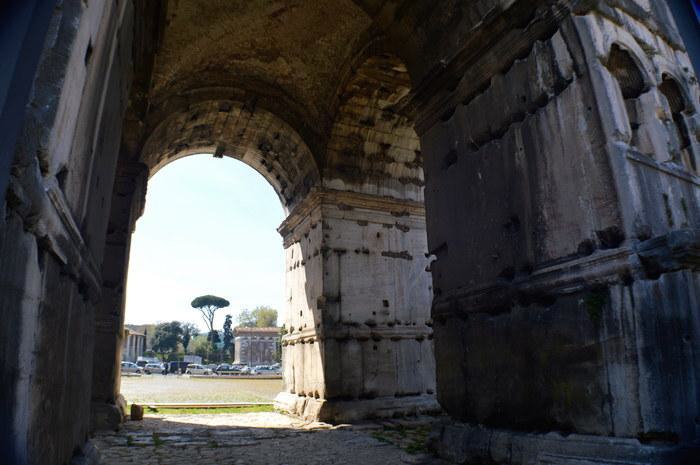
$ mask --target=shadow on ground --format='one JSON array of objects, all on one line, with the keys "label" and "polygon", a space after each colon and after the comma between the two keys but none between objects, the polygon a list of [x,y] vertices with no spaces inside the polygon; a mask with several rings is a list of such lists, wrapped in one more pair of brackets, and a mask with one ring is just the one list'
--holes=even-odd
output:
[{"label": "shadow on ground", "polygon": [[245,414],[194,415],[164,415],[148,416],[142,421],[128,421],[119,432],[101,432],[93,440],[101,456],[101,465],[114,465],[131,463],[145,465],[263,465],[371,465],[432,464],[442,463],[426,452],[424,446],[430,427],[430,419],[401,420],[355,425],[334,425],[303,422],[278,413],[249,413]]}]

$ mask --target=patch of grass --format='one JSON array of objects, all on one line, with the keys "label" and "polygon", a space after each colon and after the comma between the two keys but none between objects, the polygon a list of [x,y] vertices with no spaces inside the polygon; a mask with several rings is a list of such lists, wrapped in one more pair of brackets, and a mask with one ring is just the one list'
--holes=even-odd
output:
[{"label": "patch of grass", "polygon": [[405,448],[406,452],[413,455],[414,454],[426,453],[428,450],[426,446],[425,441],[416,440],[408,444]]},{"label": "patch of grass", "polygon": [[152,435],[152,439],[155,447],[158,447],[164,444],[164,442],[160,437],[159,433],[155,432],[153,432]]},{"label": "patch of grass", "polygon": [[152,408],[145,406],[145,415],[154,414],[182,415],[201,414],[219,414],[242,413],[270,412],[274,412],[273,405],[260,405],[258,406],[235,407],[213,408]]},{"label": "patch of grass", "polygon": [[391,443],[393,442],[382,433],[380,432],[374,432],[370,434],[372,435],[371,436],[381,442],[387,443]]},{"label": "patch of grass", "polygon": [[396,432],[397,433],[399,437],[404,438],[408,435],[407,430],[405,426],[401,425],[398,425],[394,427],[385,427],[385,431],[387,430]]},{"label": "patch of grass", "polygon": [[389,443],[399,447],[410,454],[418,454],[428,452],[427,445],[427,438],[430,431],[429,427],[423,426],[413,427],[401,425],[384,426],[383,430],[371,433],[371,436],[382,442]]}]

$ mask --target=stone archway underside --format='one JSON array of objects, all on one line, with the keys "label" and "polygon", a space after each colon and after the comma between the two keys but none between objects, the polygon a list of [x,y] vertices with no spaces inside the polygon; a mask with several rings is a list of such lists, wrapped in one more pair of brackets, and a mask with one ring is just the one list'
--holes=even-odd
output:
[{"label": "stone archway underside", "polygon": [[10,76],[34,82],[12,166],[0,224],[0,323],[0,404],[12,419],[1,425],[10,462],[35,465],[65,463],[93,429],[119,423],[117,363],[130,230],[140,214],[149,172],[175,158],[203,149],[244,160],[266,176],[289,212],[280,229],[287,250],[288,333],[285,337],[285,391],[278,403],[302,415],[340,419],[428,408],[438,400],[455,421],[436,434],[437,448],[455,459],[523,463],[589,462],[680,463],[698,450],[700,347],[698,252],[700,247],[699,94],[697,78],[665,2],[642,0],[583,2],[564,0],[301,0],[282,2],[220,0],[85,2],[70,0],[57,7],[36,76]]},{"label": "stone archway underside", "polygon": [[[286,250],[287,334],[284,338],[285,391],[278,398],[278,406],[305,417],[344,420],[437,410],[430,316],[431,287],[428,265],[422,189],[423,183],[419,139],[401,105],[412,86],[404,63],[381,49],[381,41],[352,42],[365,36],[357,32],[368,26],[363,12],[349,3],[341,7],[348,13],[340,29],[327,32],[328,56],[321,61],[308,50],[262,39],[261,48],[271,46],[287,61],[313,65],[296,67],[280,77],[279,60],[262,65],[256,55],[230,53],[238,38],[231,38],[227,47],[180,30],[194,14],[189,5],[179,4],[165,11],[170,23],[163,33],[161,49],[155,61],[148,98],[149,111],[139,117],[134,104],[126,118],[141,121],[126,127],[124,147],[130,155],[122,158],[126,184],[135,188],[115,196],[110,230],[121,235],[108,241],[115,257],[113,282],[121,282],[128,257],[128,236],[139,213],[145,190],[143,174],[136,184],[128,179],[132,171],[154,173],[162,166],[188,154],[204,152],[237,158],[259,171],[277,192],[288,216],[280,228]],[[291,16],[283,28],[269,16],[261,21],[270,31],[300,41],[311,34],[294,21],[299,14],[294,7],[269,14]],[[244,27],[247,6],[237,15],[213,18],[210,35],[220,38],[233,27]],[[112,299],[97,316],[103,327],[120,326],[119,299]],[[92,391],[117,393],[118,375],[95,365],[95,373],[103,371]],[[249,75],[243,82],[215,70],[219,66],[231,68],[231,76]],[[271,79],[275,81],[275,100],[264,89]],[[111,355],[119,343],[103,335]],[[254,31],[261,25],[245,25]],[[334,73],[338,82],[327,80]],[[304,106],[294,102],[306,98]]]},{"label": "stone archway underside", "polygon": [[227,100],[217,100],[188,105],[186,109],[168,116],[150,134],[141,152],[140,161],[148,167],[151,176],[164,165],[194,153],[211,153],[216,157],[229,156],[240,160],[257,170],[273,187],[287,213],[293,210],[308,194],[313,186],[319,186],[320,178],[314,157],[308,147],[295,131],[286,123],[265,110],[248,107],[241,103]]}]

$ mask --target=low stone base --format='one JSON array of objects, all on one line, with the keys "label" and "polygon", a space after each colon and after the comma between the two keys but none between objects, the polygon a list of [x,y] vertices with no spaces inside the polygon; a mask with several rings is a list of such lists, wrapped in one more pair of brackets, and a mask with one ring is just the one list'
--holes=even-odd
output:
[{"label": "low stone base", "polygon": [[88,440],[81,448],[80,450],[76,452],[71,460],[70,465],[99,465],[101,460],[100,454],[94,443],[92,441]]},{"label": "low stone base", "polygon": [[116,400],[116,404],[112,404],[104,402],[92,402],[91,407],[91,431],[108,430],[117,430],[126,418],[126,403],[123,396],[119,395]]},{"label": "low stone base", "polygon": [[387,397],[372,399],[345,401],[317,399],[310,397],[304,397],[289,393],[283,392],[275,397],[274,407],[307,420],[315,420],[331,422],[351,422],[365,419],[390,418],[411,415],[440,413],[441,409],[435,397],[430,395],[425,395],[401,397]]},{"label": "low stone base", "polygon": [[430,438],[430,445],[441,457],[457,464],[492,463],[515,465],[600,465],[604,464],[627,465],[688,465],[697,464],[700,456],[700,444],[643,444],[635,439],[571,434],[565,436],[559,433],[535,434],[492,429],[466,424],[451,423],[438,426],[433,431]]}]

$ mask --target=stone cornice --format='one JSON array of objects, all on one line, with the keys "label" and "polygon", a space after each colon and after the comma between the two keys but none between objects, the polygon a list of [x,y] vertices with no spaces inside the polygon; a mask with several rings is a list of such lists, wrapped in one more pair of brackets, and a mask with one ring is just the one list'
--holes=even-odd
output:
[{"label": "stone cornice", "polygon": [[[101,275],[97,262],[86,244],[68,205],[62,190],[58,186],[54,179],[46,188],[46,193],[54,211],[47,212],[49,217],[53,216],[58,220],[53,222],[57,226],[61,236],[70,238],[69,241],[58,240],[58,237],[51,241],[53,251],[67,267],[71,268],[71,273],[83,283],[89,297],[95,300],[101,293]],[[48,234],[53,237],[53,230]]]},{"label": "stone cornice", "polygon": [[425,216],[425,208],[422,202],[359,193],[348,191],[343,191],[331,189],[317,189],[313,190],[301,201],[281,224],[276,231],[286,240],[293,232],[297,226],[310,216],[315,209],[323,205],[335,205],[343,209],[352,209],[376,211],[398,215]]},{"label": "stone cornice", "polygon": [[283,336],[282,341],[282,346],[309,343],[331,339],[336,341],[353,340],[365,341],[369,340],[378,341],[386,339],[396,341],[406,339],[414,339],[420,341],[427,339],[432,339],[433,331],[431,327],[423,324],[415,326],[410,325],[396,325],[392,326],[384,325],[369,326],[365,324],[353,324],[337,325],[319,328],[310,328]]},{"label": "stone cornice", "polygon": [[574,293],[636,279],[656,279],[662,274],[685,269],[700,269],[700,230],[690,229],[678,230],[641,242],[610,250],[603,250],[588,256],[558,262],[538,269],[526,277],[516,277],[512,282],[502,279],[468,288],[459,288],[442,294],[434,299],[432,316],[437,319],[467,313],[494,312],[509,308],[516,302],[536,302]]},{"label": "stone cornice", "polygon": [[[559,23],[583,2],[579,0],[540,0],[536,1],[513,1],[506,9],[495,12],[479,24],[457,52],[427,74],[406,100],[404,113],[416,115],[416,132],[421,135],[446,116],[459,104],[469,100],[487,85],[493,76],[509,68],[513,62],[530,50],[536,41],[546,38],[557,28]],[[527,22],[523,24],[523,17]]]}]

